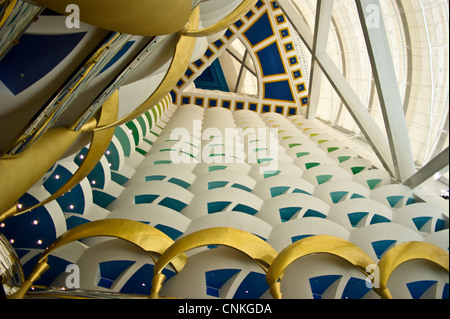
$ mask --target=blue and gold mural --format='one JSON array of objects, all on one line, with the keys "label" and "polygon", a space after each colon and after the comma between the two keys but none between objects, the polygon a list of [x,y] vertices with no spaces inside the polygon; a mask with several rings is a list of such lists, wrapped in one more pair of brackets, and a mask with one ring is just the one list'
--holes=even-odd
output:
[{"label": "blue and gold mural", "polygon": [[[301,114],[308,103],[308,90],[300,60],[294,45],[293,30],[276,1],[258,1],[254,8],[225,31],[223,35],[209,46],[202,57],[191,64],[186,73],[172,92],[174,102],[182,105],[191,103],[207,107],[213,107],[218,106],[233,110],[248,109],[257,112],[276,112],[287,116]],[[224,80],[219,58],[234,40],[240,40],[246,47],[257,69],[258,87],[258,93],[253,100],[249,98],[245,100],[235,97],[232,101],[228,98],[217,102],[217,98],[203,98],[202,103],[196,103],[198,97],[187,89],[192,82],[200,89],[213,90],[229,92],[228,86]]]}]

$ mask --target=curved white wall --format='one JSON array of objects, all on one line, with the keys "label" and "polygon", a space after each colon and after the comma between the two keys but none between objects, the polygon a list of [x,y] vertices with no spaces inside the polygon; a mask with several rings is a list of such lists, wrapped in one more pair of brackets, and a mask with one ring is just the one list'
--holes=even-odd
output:
[{"label": "curved white wall", "polygon": [[[373,167],[371,163],[341,144],[337,136],[330,137],[308,120],[300,126],[301,117],[284,118],[272,113],[260,115],[250,111],[233,112],[220,108],[204,109],[194,105],[185,105],[166,113],[167,119],[152,129],[155,134],[147,154],[134,166],[135,172],[124,185],[124,189],[108,207],[108,218],[126,218],[146,223],[177,239],[204,229],[218,227],[230,227],[240,229],[264,239],[278,252],[302,238],[317,235],[332,235],[349,241],[360,247],[376,262],[391,248],[401,243],[411,241],[426,241],[448,250],[448,219],[434,206],[424,203],[416,203],[410,188],[392,183],[385,171]],[[251,259],[230,248],[203,247],[189,252],[189,259],[183,271],[165,282],[161,295],[185,298],[208,298],[241,296],[242,287],[253,281],[252,287],[264,287],[265,277],[261,269]],[[319,255],[302,258],[289,267],[282,282],[282,290],[284,298],[316,298],[320,292],[322,298],[380,298],[374,291],[361,289],[365,278],[359,271],[335,256]],[[90,246],[79,260],[80,267],[89,274],[82,288],[94,288],[97,268],[100,260],[96,252],[105,251],[104,260],[134,260],[134,265],[115,280],[111,290],[118,291],[135,272],[146,263],[136,249],[126,250],[125,245],[114,240],[100,239],[83,241]],[[226,149],[213,144],[222,141],[217,137],[224,137],[228,128],[240,129],[245,127],[287,129],[277,135],[277,143],[267,145],[278,166],[272,170],[263,169],[267,163],[250,162],[251,156],[257,147],[251,143],[258,139],[257,133],[238,136],[233,143],[223,140],[221,144],[244,149],[244,157],[228,163],[231,158],[220,153]],[[409,290],[405,285],[431,277],[438,282],[437,296],[444,286],[442,274],[424,265],[408,269],[408,276],[397,277],[389,284],[403,286],[391,289],[395,297],[410,298]],[[186,163],[172,164],[173,151],[181,141],[191,144],[190,151],[201,155],[194,159],[186,154]],[[234,274],[219,288],[210,287],[211,276],[226,273]],[[332,280],[323,292],[319,288],[321,280]],[[272,298],[265,288],[256,295],[262,298]],[[139,141],[146,139],[144,132],[139,132]],[[202,158],[201,154],[213,157],[214,161],[208,162],[211,157]],[[129,143],[136,143],[130,136]],[[269,156],[263,153],[260,159]],[[179,134],[171,134],[176,129]]]}]

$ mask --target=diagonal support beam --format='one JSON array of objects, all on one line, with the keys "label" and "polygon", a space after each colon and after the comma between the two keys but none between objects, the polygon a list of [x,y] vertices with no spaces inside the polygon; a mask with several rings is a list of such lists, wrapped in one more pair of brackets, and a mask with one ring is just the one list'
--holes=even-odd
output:
[{"label": "diagonal support beam", "polygon": [[315,119],[319,103],[322,79],[323,75],[322,71],[316,60],[317,54],[326,52],[331,22],[334,0],[318,0],[317,2],[315,26],[313,42],[310,78],[309,89],[309,102],[306,117],[309,119]]},{"label": "diagonal support beam", "polygon": [[239,92],[242,88],[244,84],[243,78],[245,74],[245,69],[246,60],[248,55],[248,51],[246,50],[244,54],[243,59],[239,72],[237,82],[236,81],[235,93]]},{"label": "diagonal support beam", "polygon": [[449,147],[448,147],[439,154],[408,179],[404,183],[404,184],[414,189],[420,186],[430,178],[436,175],[435,174],[440,172],[449,166]]},{"label": "diagonal support beam", "polygon": [[394,165],[395,175],[399,181],[403,182],[415,173],[415,166],[413,158],[407,126],[393,61],[385,26],[382,16],[379,0],[355,0],[373,72],[374,78],[383,115],[389,143]]},{"label": "diagonal support beam", "polygon": [[331,59],[328,54],[324,53],[316,57],[322,70],[339,96],[354,120],[378,157],[386,170],[393,176],[394,171],[394,167],[390,153],[389,145],[385,135],[380,129],[362,102],[336,65]]},{"label": "diagonal support beam", "polygon": [[[315,56],[316,61],[334,89],[341,99],[358,126],[361,130],[385,169],[394,177],[394,167],[388,141],[385,135],[371,116],[366,107],[337,67],[325,51]],[[314,38],[310,28],[301,16],[300,11],[290,0],[278,0],[279,5],[281,6],[285,14],[297,32],[307,48],[312,54]]]}]

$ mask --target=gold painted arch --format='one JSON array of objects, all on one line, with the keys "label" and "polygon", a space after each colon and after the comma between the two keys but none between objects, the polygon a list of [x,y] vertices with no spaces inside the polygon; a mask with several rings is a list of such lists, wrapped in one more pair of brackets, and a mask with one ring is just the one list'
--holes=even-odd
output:
[{"label": "gold painted arch", "polygon": [[416,260],[427,260],[439,266],[448,272],[449,270],[449,253],[445,251],[441,248],[430,243],[413,241],[414,242],[407,242],[396,246],[389,250],[381,259],[378,264],[380,271],[379,290],[384,295],[392,297],[388,287],[388,281],[395,270],[401,265],[409,261]]},{"label": "gold painted arch", "polygon": [[[28,277],[19,291],[10,297],[10,299],[23,299],[26,293],[32,285],[45,271],[49,269],[48,260],[48,256],[56,250],[70,243],[81,239],[98,236],[115,237],[130,242],[143,250],[157,263],[156,258],[151,254],[154,253],[161,255],[174,243],[173,240],[162,232],[150,226],[140,222],[123,219],[106,219],[104,220],[90,222],[73,228],[62,235],[42,253],[32,272]],[[184,254],[179,254],[170,261],[174,269],[178,272],[182,269],[187,261],[187,256]]]},{"label": "gold painted arch", "polygon": [[[0,215],[0,222],[9,217],[16,216],[26,213],[43,206],[65,194],[82,181],[95,167],[109,146],[114,134],[114,128],[106,130],[98,131],[93,132],[90,144],[89,150],[84,160],[72,177],[57,191],[46,199],[31,207],[24,207],[19,209],[16,205],[4,213]],[[98,126],[109,124],[116,120],[118,115],[119,101],[118,91],[115,91],[111,97],[104,103],[101,109],[98,121],[92,121],[92,124],[86,124],[82,131],[92,131],[94,124]]]},{"label": "gold painted arch", "polygon": [[176,241],[159,259],[154,268],[154,273],[152,290],[150,299],[159,299],[159,293],[165,278],[161,271],[174,259],[188,251],[193,249],[210,245],[220,245],[233,248],[243,253],[248,256],[261,266],[263,270],[267,273],[271,265],[277,254],[274,248],[262,239],[252,234],[242,230],[226,227],[211,228],[205,229],[188,235]]},{"label": "gold painted arch", "polygon": [[164,35],[179,32],[184,28],[188,20],[192,7],[192,2],[184,0],[136,0],[130,1],[114,0],[33,0],[36,4],[50,9],[64,15],[72,14],[70,5],[75,5],[78,7],[81,21],[94,25],[103,29],[129,34],[148,36]]},{"label": "gold painted arch", "polygon": [[[96,131],[115,127],[133,120],[140,116],[158,103],[167,96],[185,72],[192,56],[197,40],[196,38],[188,36],[180,35],[171,64],[163,80],[150,97],[134,110],[119,120],[104,126],[99,126]],[[198,6],[191,14],[188,25],[192,29],[198,28],[199,25],[200,9]]]},{"label": "gold painted arch", "polygon": [[193,29],[183,32],[184,35],[196,37],[201,37],[214,35],[221,31],[223,31],[234,23],[240,18],[245,15],[248,11],[254,7],[258,0],[243,0],[241,4],[227,16],[218,22],[208,27],[201,29]]},{"label": "gold painted arch", "polygon": [[323,253],[334,255],[343,259],[349,262],[367,276],[366,270],[368,266],[377,264],[361,248],[346,240],[337,237],[325,235],[318,235],[305,238],[293,243],[284,249],[276,258],[273,262],[267,274],[267,281],[269,285],[272,296],[276,299],[282,299],[281,286],[281,281],[287,268],[298,259],[309,255]]}]

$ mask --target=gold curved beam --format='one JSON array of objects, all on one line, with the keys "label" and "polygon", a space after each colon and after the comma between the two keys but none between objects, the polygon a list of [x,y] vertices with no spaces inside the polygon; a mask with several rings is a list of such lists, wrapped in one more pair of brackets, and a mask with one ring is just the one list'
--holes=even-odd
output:
[{"label": "gold curved beam", "polygon": [[66,128],[60,127],[48,130],[34,145],[18,155],[13,157],[6,157],[0,158],[0,213],[0,221],[4,219],[4,216],[8,216],[17,209],[15,207],[18,199],[32,187],[65,153],[81,134],[93,130],[95,126],[95,121],[89,121],[80,131],[76,132]]},{"label": "gold curved beam", "polygon": [[165,277],[161,272],[173,259],[192,249],[210,245],[221,245],[230,247],[242,252],[254,260],[267,272],[272,262],[275,258],[277,254],[273,247],[263,240],[253,234],[237,229],[225,227],[220,227],[216,228],[211,228],[199,231],[188,235],[176,241],[159,259],[154,268],[154,273],[152,290],[150,298],[155,299],[159,299],[159,293],[162,287]]},{"label": "gold curved beam", "polygon": [[[178,43],[176,47],[175,53],[169,69],[160,85],[150,97],[140,106],[121,119],[111,124],[96,128],[96,130],[100,130],[115,127],[133,120],[140,116],[167,96],[185,72],[192,56],[196,42],[196,38],[181,35]],[[192,13],[188,25],[191,28],[197,28],[199,24],[199,6]]]},{"label": "gold curved beam", "polygon": [[4,0],[0,1],[0,6],[6,6],[3,16],[1,17],[0,24],[0,29],[1,29],[7,20],[10,16],[10,15],[17,3],[17,0]]},{"label": "gold curved beam", "polygon": [[185,26],[188,20],[192,7],[192,1],[182,0],[135,0],[131,1],[115,0],[34,0],[32,1],[39,5],[50,9],[64,15],[71,14],[69,5],[73,4],[78,6],[80,15],[79,19],[84,22],[104,29],[129,34],[147,36],[152,36],[176,33],[182,30]]},{"label": "gold curved beam", "polygon": [[367,276],[366,269],[368,265],[376,264],[362,249],[350,242],[337,237],[325,235],[318,235],[305,238],[294,243],[284,249],[276,258],[273,262],[267,274],[266,279],[269,285],[272,296],[276,299],[282,299],[281,286],[281,280],[287,267],[300,258],[312,254],[323,253],[335,255],[349,262],[356,267]]},{"label": "gold curved beam", "polygon": [[[45,115],[45,120],[40,125],[35,127],[29,135],[24,134],[18,138],[10,145],[5,150],[10,150],[22,143],[25,142],[30,145],[36,142],[57,119],[55,114],[64,108],[65,101],[74,95],[80,85],[88,78],[92,76],[92,73],[103,54],[107,48],[123,35],[116,33],[99,49],[95,52],[91,58],[84,64],[82,73],[74,81],[68,88],[64,89],[60,92],[61,96],[57,98],[59,106]],[[13,157],[18,154],[10,155],[8,156]]]},{"label": "gold curved beam", "polygon": [[224,30],[229,27],[247,13],[254,7],[258,0],[244,0],[236,9],[227,16],[221,20],[210,26],[202,29],[192,30],[187,30],[182,33],[189,36],[198,37],[210,36],[218,33],[219,32]]},{"label": "gold curved beam", "polygon": [[389,250],[381,259],[378,264],[380,271],[379,287],[378,290],[385,295],[392,297],[388,287],[387,289],[388,282],[393,272],[403,263],[413,260],[427,260],[441,267],[447,271],[449,271],[449,253],[438,247],[430,243],[422,242],[407,242],[396,246]]},{"label": "gold curved beam", "polygon": [[[19,291],[12,295],[9,299],[23,299],[26,293],[31,287],[34,282],[49,268],[48,261],[48,256],[57,249],[62,247],[70,243],[81,239],[98,236],[114,237],[125,240],[137,246],[147,252],[154,261],[157,262],[155,258],[151,253],[163,254],[173,243],[173,240],[162,232],[150,226],[140,222],[123,219],[107,219],[103,220],[90,222],[76,227],[68,231],[61,236],[42,253],[32,272],[28,277]],[[180,271],[184,266],[187,260],[187,256],[183,254],[179,254],[171,263],[176,271]]]},{"label": "gold curved beam", "polygon": [[[89,150],[84,160],[72,177],[57,191],[46,199],[31,207],[24,207],[20,209],[15,205],[4,214],[0,215],[0,221],[2,221],[6,218],[19,215],[43,206],[63,195],[82,181],[95,167],[109,146],[115,131],[114,129],[109,129],[96,132],[94,132],[91,141]],[[115,91],[111,97],[103,104],[97,125],[105,125],[111,123],[116,120],[118,116],[119,100],[118,91]]]}]

